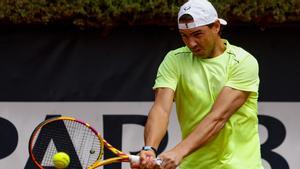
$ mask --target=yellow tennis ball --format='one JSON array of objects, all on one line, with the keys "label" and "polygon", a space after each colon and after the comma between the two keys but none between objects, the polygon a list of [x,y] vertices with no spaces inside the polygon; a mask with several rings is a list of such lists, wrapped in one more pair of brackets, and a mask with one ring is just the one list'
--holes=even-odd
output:
[{"label": "yellow tennis ball", "polygon": [[63,169],[67,168],[70,162],[70,158],[69,155],[64,152],[59,152],[54,155],[52,160],[53,160],[54,167],[56,167],[58,169]]}]

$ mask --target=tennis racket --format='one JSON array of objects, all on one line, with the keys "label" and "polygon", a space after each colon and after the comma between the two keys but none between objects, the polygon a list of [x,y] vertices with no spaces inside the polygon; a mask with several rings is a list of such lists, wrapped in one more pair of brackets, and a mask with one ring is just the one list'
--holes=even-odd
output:
[{"label": "tennis racket", "polygon": [[[139,156],[130,155],[123,152],[115,148],[102,138],[100,134],[92,127],[89,124],[71,117],[61,116],[63,117],[57,117],[46,120],[41,123],[36,127],[31,135],[29,142],[29,151],[30,157],[36,166],[41,169],[53,169],[54,165],[52,161],[53,156],[58,152],[63,152],[67,153],[70,157],[70,163],[68,167],[70,169],[81,169],[79,168],[88,169],[93,169],[104,165],[121,162],[128,162],[132,161],[139,164]],[[104,147],[106,148],[117,156],[107,159],[103,160],[102,157],[104,153]],[[161,165],[161,160],[157,159],[156,161],[157,165]]]}]

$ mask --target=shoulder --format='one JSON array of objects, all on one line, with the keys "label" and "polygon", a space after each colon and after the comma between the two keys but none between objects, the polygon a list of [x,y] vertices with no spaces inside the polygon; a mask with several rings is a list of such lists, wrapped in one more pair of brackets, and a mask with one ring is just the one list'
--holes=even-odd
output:
[{"label": "shoulder", "polygon": [[169,51],[165,57],[163,61],[163,62],[167,62],[180,63],[186,62],[191,59],[192,59],[192,53],[188,48],[188,47],[184,46],[186,47],[181,47],[174,50]]},{"label": "shoulder", "polygon": [[174,50],[169,51],[166,57],[179,58],[183,56],[190,55],[193,53],[186,47],[181,47],[179,48],[178,48]]},{"label": "shoulder", "polygon": [[235,61],[239,63],[244,62],[246,60],[254,60],[252,61],[257,62],[255,57],[247,51],[240,47],[234,45],[230,45],[229,48],[229,50],[227,52],[230,57]]}]

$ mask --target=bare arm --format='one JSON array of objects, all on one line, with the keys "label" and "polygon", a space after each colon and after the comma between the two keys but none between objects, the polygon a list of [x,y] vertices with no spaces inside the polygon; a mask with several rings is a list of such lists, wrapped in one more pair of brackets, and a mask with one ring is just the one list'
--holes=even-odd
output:
[{"label": "bare arm", "polygon": [[[153,105],[150,110],[146,124],[144,132],[144,135],[145,145],[150,146],[151,146],[157,149],[167,130],[168,125],[169,121],[169,118],[172,107],[174,96],[174,92],[172,89],[166,88],[158,88],[155,92],[155,100]],[[140,164],[131,164],[131,168],[154,168],[155,165],[154,160],[155,156],[154,152],[150,151],[141,151],[140,154]]]},{"label": "bare arm", "polygon": [[174,91],[172,89],[166,88],[157,88],[155,92],[155,100],[153,105],[148,115],[148,119],[146,124],[144,133],[145,145],[153,146],[157,149],[159,145],[167,130],[169,119],[170,114],[172,107],[174,95]]},{"label": "bare arm", "polygon": [[162,154],[160,158],[167,158],[166,160],[168,165],[177,166],[183,158],[194,151],[202,146],[220,131],[233,113],[243,105],[247,99],[250,93],[238,90],[228,87],[224,87],[217,98],[210,112],[198,125],[186,138],[170,151]]}]

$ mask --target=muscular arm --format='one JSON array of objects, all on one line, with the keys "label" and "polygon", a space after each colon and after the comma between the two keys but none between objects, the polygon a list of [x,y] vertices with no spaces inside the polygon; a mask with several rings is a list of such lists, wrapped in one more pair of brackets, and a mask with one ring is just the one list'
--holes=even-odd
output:
[{"label": "muscular arm", "polygon": [[[150,146],[151,146],[157,149],[159,145],[167,130],[168,125],[169,121],[169,118],[172,107],[174,95],[174,91],[172,89],[166,88],[158,88],[155,92],[155,100],[153,105],[150,110],[144,132],[144,135],[145,145]],[[141,151],[140,154],[140,166],[137,167],[140,168],[152,168],[156,165],[153,162],[154,156],[154,152],[148,151]],[[133,164],[131,168],[134,168]]]},{"label": "muscular arm", "polygon": [[157,88],[155,92],[155,100],[153,105],[148,115],[148,119],[146,124],[144,133],[145,145],[153,146],[157,149],[159,145],[167,130],[169,119],[169,117],[172,107],[174,95],[174,91],[172,89],[166,88]]},{"label": "muscular arm", "polygon": [[224,87],[217,98],[210,112],[198,125],[184,140],[171,150],[177,152],[176,154],[180,154],[184,157],[202,146],[220,131],[233,113],[243,105],[247,99],[250,93],[233,89],[229,87]]}]

